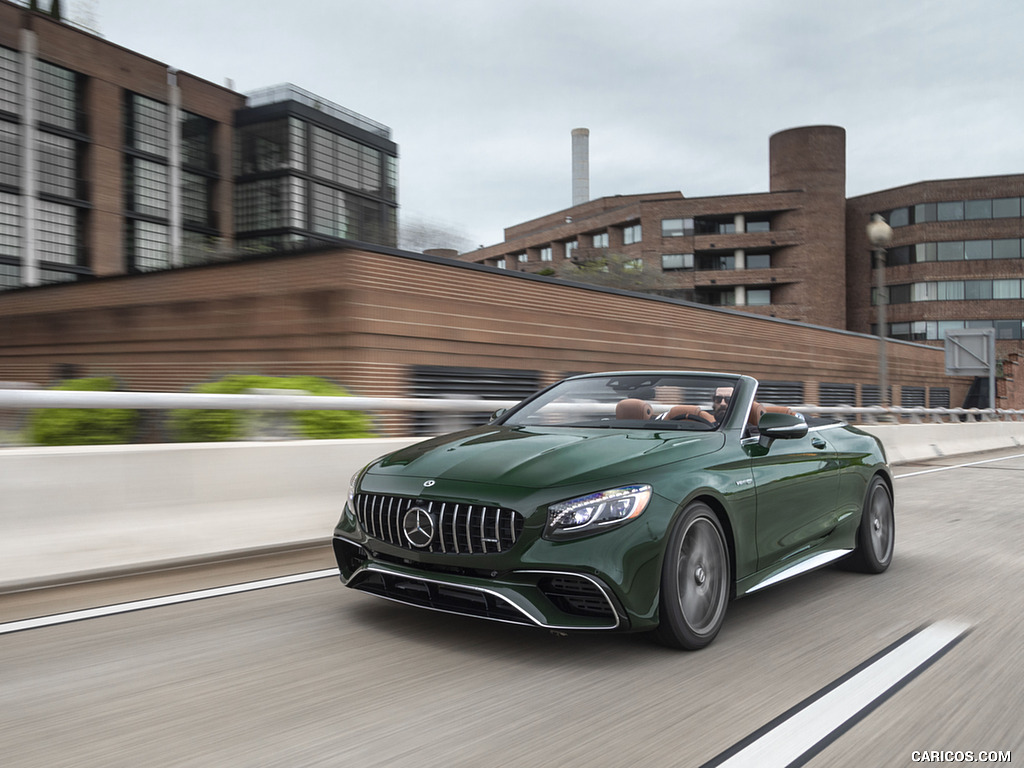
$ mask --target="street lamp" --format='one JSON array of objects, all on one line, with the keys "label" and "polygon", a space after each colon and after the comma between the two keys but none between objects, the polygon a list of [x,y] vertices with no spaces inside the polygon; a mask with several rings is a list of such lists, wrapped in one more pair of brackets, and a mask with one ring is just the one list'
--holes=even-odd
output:
[{"label": "street lamp", "polygon": [[890,404],[888,388],[886,337],[887,333],[886,316],[888,297],[885,281],[886,249],[891,243],[893,234],[892,228],[880,214],[873,214],[871,220],[866,227],[867,237],[875,256],[875,272],[877,323],[877,330],[879,341],[879,380],[881,404],[887,408]]}]

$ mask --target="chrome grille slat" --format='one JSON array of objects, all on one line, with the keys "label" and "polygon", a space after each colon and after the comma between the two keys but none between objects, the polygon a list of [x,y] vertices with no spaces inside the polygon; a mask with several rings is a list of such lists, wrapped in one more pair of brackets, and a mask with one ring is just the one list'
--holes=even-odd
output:
[{"label": "chrome grille slat", "polygon": [[[357,494],[353,504],[360,526],[369,537],[410,550],[465,555],[506,552],[516,543],[523,527],[522,517],[513,510],[492,506],[420,499],[379,494]],[[430,544],[421,550],[410,545],[403,534],[403,517],[414,506],[422,506],[435,520],[435,535]]]}]

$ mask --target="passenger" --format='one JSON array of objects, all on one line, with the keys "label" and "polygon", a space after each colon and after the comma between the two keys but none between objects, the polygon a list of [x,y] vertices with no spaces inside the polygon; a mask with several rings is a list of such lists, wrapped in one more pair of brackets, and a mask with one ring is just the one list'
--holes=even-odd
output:
[{"label": "passenger", "polygon": [[713,415],[717,424],[721,424],[729,407],[734,388],[730,386],[723,386],[716,389],[713,399]]}]

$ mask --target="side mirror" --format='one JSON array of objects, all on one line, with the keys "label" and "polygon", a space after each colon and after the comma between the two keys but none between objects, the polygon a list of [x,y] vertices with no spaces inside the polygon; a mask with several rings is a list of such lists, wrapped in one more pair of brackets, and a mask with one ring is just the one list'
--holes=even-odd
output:
[{"label": "side mirror", "polygon": [[491,413],[489,420],[489,424],[494,422],[505,414],[509,410],[506,408],[501,408]]},{"label": "side mirror", "polygon": [[776,439],[795,439],[805,437],[809,429],[806,423],[800,416],[780,413],[765,413],[758,422],[759,444],[767,448]]}]

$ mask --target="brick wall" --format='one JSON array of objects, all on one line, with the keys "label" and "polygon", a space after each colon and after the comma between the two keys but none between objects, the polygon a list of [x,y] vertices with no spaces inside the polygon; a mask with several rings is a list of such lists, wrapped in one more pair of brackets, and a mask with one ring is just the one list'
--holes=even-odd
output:
[{"label": "brick wall", "polygon": [[[807,396],[814,396],[819,381],[871,384],[877,380],[877,340],[868,337],[613,291],[606,291],[399,252],[344,249],[9,291],[0,295],[0,380],[50,383],[60,366],[73,366],[80,375],[117,375],[129,389],[175,391],[229,372],[324,375],[366,396],[404,396],[408,366],[420,365],[538,371],[545,383],[574,372],[646,368],[716,370],[745,373],[765,379],[804,382]],[[892,385],[951,386],[956,403],[966,384],[943,376],[943,351],[895,341],[888,346]]]}]

